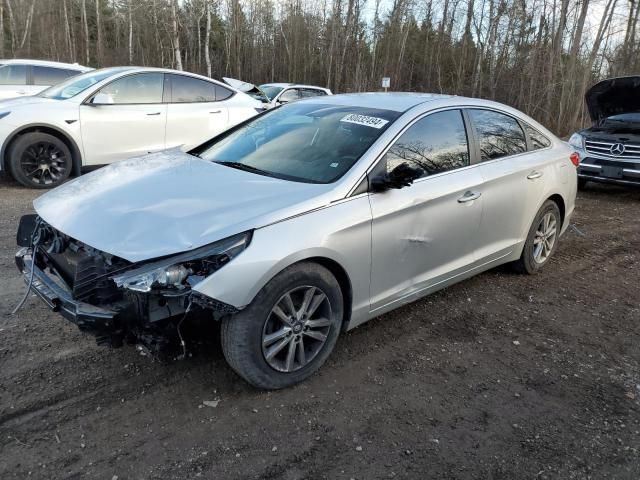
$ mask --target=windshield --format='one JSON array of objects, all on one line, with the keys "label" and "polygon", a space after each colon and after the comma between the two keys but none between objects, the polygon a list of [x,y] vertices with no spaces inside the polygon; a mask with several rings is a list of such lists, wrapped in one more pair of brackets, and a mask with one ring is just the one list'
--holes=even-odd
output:
[{"label": "windshield", "polygon": [[109,68],[107,69],[95,70],[79,75],[73,77],[59,84],[40,92],[37,96],[60,100],[71,98],[81,93],[96,84],[109,77],[126,70],[126,68]]},{"label": "windshield", "polygon": [[215,138],[210,142],[190,152],[206,160],[257,173],[289,180],[313,183],[331,183],[345,174],[400,114],[394,111],[377,109],[312,103],[301,103],[287,105],[264,114],[226,135]]},{"label": "windshield", "polygon": [[273,100],[283,89],[283,87],[266,85],[260,85],[260,90],[264,92],[269,99],[269,100]]}]

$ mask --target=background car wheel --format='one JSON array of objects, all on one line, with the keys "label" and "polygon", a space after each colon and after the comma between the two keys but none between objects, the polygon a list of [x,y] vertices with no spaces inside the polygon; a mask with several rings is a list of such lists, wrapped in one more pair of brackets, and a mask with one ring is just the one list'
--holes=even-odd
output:
[{"label": "background car wheel", "polygon": [[31,132],[18,137],[12,144],[9,150],[9,160],[10,170],[14,178],[23,185],[32,188],[52,188],[60,184],[69,177],[72,169],[72,158],[70,150],[65,143],[55,136],[39,132]]},{"label": "background car wheel", "polygon": [[320,368],[332,351],[340,331],[343,317],[343,296],[337,280],[327,269],[315,263],[305,262],[290,266],[272,279],[258,294],[251,304],[239,313],[223,320],[221,335],[223,352],[229,364],[237,373],[254,386],[265,389],[278,389],[293,385],[307,378]]},{"label": "background car wheel", "polygon": [[548,200],[542,206],[535,218],[528,234],[520,259],[513,264],[514,268],[521,273],[535,274],[546,264],[557,248],[559,234],[561,227],[561,218],[559,209],[555,202]]},{"label": "background car wheel", "polygon": [[583,190],[588,182],[588,180],[584,178],[578,178],[578,182],[577,183],[578,189]]}]

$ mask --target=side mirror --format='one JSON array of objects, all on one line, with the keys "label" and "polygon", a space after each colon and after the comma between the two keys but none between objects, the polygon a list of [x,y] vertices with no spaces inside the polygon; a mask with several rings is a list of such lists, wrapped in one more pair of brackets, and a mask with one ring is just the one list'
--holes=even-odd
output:
[{"label": "side mirror", "polygon": [[92,105],[103,105],[114,104],[114,100],[112,96],[109,94],[101,92],[98,92],[92,99],[90,103]]},{"label": "side mirror", "polygon": [[423,171],[419,168],[412,167],[408,163],[404,162],[395,167],[391,172],[379,174],[371,179],[371,190],[374,192],[383,192],[392,189],[398,189],[409,186],[423,175]]}]

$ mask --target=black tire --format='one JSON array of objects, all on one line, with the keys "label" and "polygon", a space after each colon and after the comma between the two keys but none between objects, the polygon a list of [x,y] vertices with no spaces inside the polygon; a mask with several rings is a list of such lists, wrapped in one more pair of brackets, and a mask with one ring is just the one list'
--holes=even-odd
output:
[{"label": "black tire", "polygon": [[[513,268],[519,273],[536,274],[548,261],[552,256],[557,248],[560,230],[562,224],[560,211],[556,203],[548,199],[538,212],[530,228],[520,259],[512,264]],[[555,220],[556,224],[556,232],[554,240],[549,253],[542,262],[536,261],[534,254],[535,242],[538,228],[546,214],[551,214]]]},{"label": "black tire", "polygon": [[40,132],[31,132],[20,136],[12,143],[8,151],[8,163],[10,172],[16,181],[29,188],[45,189],[55,187],[63,183],[71,174],[73,163],[71,152],[65,143],[56,136]]},{"label": "black tire", "polygon": [[[221,332],[222,350],[230,367],[253,386],[263,389],[279,389],[291,386],[304,380],[318,370],[332,352],[340,332],[343,316],[343,296],[336,278],[324,267],[316,263],[302,262],[289,267],[273,278],[257,295],[250,305],[237,314],[223,319]],[[325,294],[330,306],[328,317],[330,321],[324,342],[306,364],[298,369],[289,372],[279,371],[269,364],[263,352],[263,335],[268,322],[272,322],[273,316],[272,310],[290,290],[315,287]]]},{"label": "black tire", "polygon": [[579,190],[584,190],[588,182],[588,180],[584,178],[579,177],[577,181],[577,186]]}]

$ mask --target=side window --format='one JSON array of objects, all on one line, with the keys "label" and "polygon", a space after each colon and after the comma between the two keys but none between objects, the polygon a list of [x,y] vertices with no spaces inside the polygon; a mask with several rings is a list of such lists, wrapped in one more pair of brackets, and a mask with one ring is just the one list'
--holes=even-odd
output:
[{"label": "side window", "polygon": [[1,67],[0,68],[0,85],[26,85],[27,81],[27,67],[24,65],[6,65]]},{"label": "side window", "polygon": [[33,85],[53,86],[72,76],[79,74],[80,72],[72,70],[62,69],[50,67],[34,66],[32,67],[33,77]]},{"label": "side window", "polygon": [[450,110],[442,112],[435,113],[423,118],[410,127],[392,146],[385,155],[386,168],[388,173],[401,163],[407,163],[411,166],[419,168],[423,171],[422,177],[467,166],[470,161],[467,136],[461,110]]},{"label": "side window", "polygon": [[303,99],[304,98],[321,96],[325,96],[326,94],[327,93],[322,90],[314,89],[302,89],[301,91]]},{"label": "side window", "polygon": [[178,103],[212,102],[216,101],[216,84],[203,80],[182,75],[170,74],[171,80],[172,90],[171,103]]},{"label": "side window", "polygon": [[225,100],[229,98],[234,95],[234,92],[220,85],[216,84],[215,85],[215,90],[216,94],[215,95],[216,101],[220,101]]},{"label": "side window", "polygon": [[100,90],[99,92],[110,96],[114,104],[149,104],[162,103],[163,93],[163,73],[143,73],[139,74],[130,75],[114,81]]},{"label": "side window", "polygon": [[524,152],[526,151],[526,142],[524,133],[517,120],[507,115],[490,110],[470,109],[468,112],[477,132],[482,161],[492,160]]},{"label": "side window", "polygon": [[292,102],[297,100],[300,98],[299,91],[296,89],[287,89],[282,94],[279,99],[280,102],[285,103]]},{"label": "side window", "polygon": [[534,128],[524,123],[524,127],[530,139],[531,143],[531,149],[536,150],[544,148],[551,146],[551,141],[545,136],[540,132]]}]

